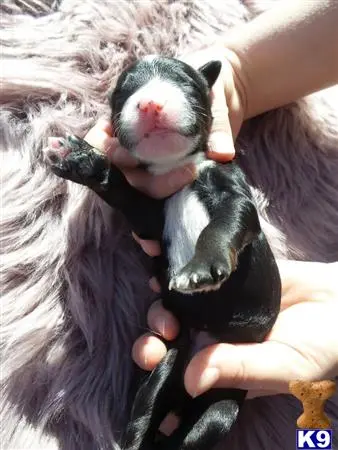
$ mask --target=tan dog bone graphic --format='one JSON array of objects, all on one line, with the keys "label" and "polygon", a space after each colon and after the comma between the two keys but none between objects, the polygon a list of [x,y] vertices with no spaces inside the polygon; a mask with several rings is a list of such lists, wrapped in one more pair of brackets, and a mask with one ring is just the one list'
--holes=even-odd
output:
[{"label": "tan dog bone graphic", "polygon": [[297,427],[305,429],[327,429],[331,427],[331,422],[324,412],[325,402],[334,395],[336,388],[336,383],[331,380],[325,380],[314,382],[297,380],[289,382],[289,390],[296,398],[300,400],[303,406],[303,414],[297,419]]}]

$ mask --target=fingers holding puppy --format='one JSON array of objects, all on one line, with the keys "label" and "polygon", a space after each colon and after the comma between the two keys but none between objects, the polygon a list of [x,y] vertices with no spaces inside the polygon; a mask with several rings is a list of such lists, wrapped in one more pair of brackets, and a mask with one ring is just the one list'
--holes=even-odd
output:
[{"label": "fingers holding puppy", "polygon": [[149,333],[138,338],[134,343],[132,350],[132,357],[134,361],[140,368],[144,370],[149,371],[153,370],[159,363],[165,355],[168,350],[162,340]]},{"label": "fingers holding puppy", "polygon": [[170,341],[176,338],[179,332],[179,324],[177,320],[171,312],[164,308],[161,299],[152,304],[148,312],[147,318],[149,327],[156,333],[157,333],[166,340]]},{"label": "fingers holding puppy", "polygon": [[119,145],[118,139],[113,136],[114,133],[111,121],[102,117],[96,123],[88,132],[84,138],[85,141],[95,148],[107,155],[108,159],[112,161],[117,166],[124,169],[129,169],[136,168],[138,164],[137,160],[131,156],[129,152]]},{"label": "fingers holding puppy", "polygon": [[179,325],[177,319],[167,310],[163,306],[163,305],[160,299],[152,304],[148,312],[147,320],[150,328],[153,332],[161,337],[148,333],[139,337],[135,342],[132,351],[132,356],[135,363],[144,370],[153,370],[165,355],[167,351],[167,349],[160,337],[168,341],[175,339],[179,331]]}]

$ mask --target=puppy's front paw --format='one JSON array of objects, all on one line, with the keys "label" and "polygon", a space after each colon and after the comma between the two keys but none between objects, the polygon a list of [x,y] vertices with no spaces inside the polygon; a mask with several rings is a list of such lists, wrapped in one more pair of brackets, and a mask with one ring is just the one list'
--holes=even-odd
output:
[{"label": "puppy's front paw", "polygon": [[83,185],[88,186],[96,190],[102,191],[106,189],[109,164],[105,157],[98,152],[85,141],[73,135],[66,138],[54,137],[50,137],[48,141],[48,147],[44,151],[45,158],[53,173],[61,177]]},{"label": "puppy's front paw", "polygon": [[225,260],[214,260],[209,263],[205,261],[200,262],[192,260],[175,276],[171,280],[169,284],[169,290],[175,290],[183,293],[190,294],[198,292],[206,292],[219,289],[222,283],[228,279],[232,271],[232,265]]},{"label": "puppy's front paw", "polygon": [[48,147],[44,151],[44,155],[46,160],[52,165],[57,164],[71,152],[71,149],[67,146],[66,139],[59,137],[48,137]]},{"label": "puppy's front paw", "polygon": [[50,165],[53,171],[54,171],[62,176],[62,172],[66,175],[70,168],[70,161],[74,160],[78,155],[81,151],[81,146],[82,140],[75,136],[68,136],[66,139],[61,137],[48,137],[48,147],[43,151],[46,162]]},{"label": "puppy's front paw", "polygon": [[88,146],[87,142],[74,135],[69,135],[68,137],[67,135],[66,143],[67,147],[71,149],[73,151],[85,151],[88,147]]}]

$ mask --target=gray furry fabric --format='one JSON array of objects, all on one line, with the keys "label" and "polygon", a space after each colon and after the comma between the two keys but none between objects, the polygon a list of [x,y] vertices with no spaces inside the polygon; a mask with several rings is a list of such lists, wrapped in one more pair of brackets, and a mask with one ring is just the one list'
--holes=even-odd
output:
[{"label": "gray furry fabric", "polygon": [[[2,58],[1,121],[1,273],[2,277],[1,322],[1,444],[5,450],[115,450],[130,407],[129,384],[134,372],[130,351],[134,339],[145,330],[145,315],[152,296],[147,284],[148,276],[147,261],[133,242],[127,225],[119,214],[111,210],[86,189],[53,176],[44,165],[41,152],[49,135],[72,133],[83,135],[99,116],[107,113],[106,90],[127,63],[149,52],[178,56],[209,41],[268,7],[272,3],[262,0],[228,0],[221,2],[210,0],[154,0],[148,1],[110,0],[3,0],[0,5]],[[276,255],[320,261],[338,261],[338,91],[336,87],[250,121],[244,126],[237,143],[242,164],[257,192],[257,199]],[[223,449],[288,450],[295,446],[295,421],[299,414],[299,403],[288,395],[248,401],[237,425]],[[329,403],[328,411],[338,427],[337,397]]]}]

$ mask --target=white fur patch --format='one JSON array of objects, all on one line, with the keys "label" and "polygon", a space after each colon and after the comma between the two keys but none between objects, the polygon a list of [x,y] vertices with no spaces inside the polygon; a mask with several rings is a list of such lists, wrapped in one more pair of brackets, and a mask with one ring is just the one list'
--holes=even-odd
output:
[{"label": "white fur patch", "polygon": [[[190,164],[194,164],[199,172],[206,168],[216,164],[213,160],[206,160],[204,153],[200,153],[189,156],[189,155],[178,160],[176,154],[170,155],[166,158],[164,158],[156,163],[149,166],[148,171],[156,175],[166,173],[174,169]],[[198,139],[197,135],[195,138],[190,138],[189,151],[190,152],[191,147],[196,145]]]},{"label": "white fur patch", "polygon": [[132,95],[127,100],[121,112],[121,120],[126,123],[135,141],[139,141],[147,132],[151,131],[153,124],[152,116],[140,118],[140,113],[138,107],[139,102],[147,100],[162,104],[164,109],[161,112],[159,121],[162,126],[174,131],[179,130],[182,125],[182,120],[190,123],[191,120],[194,120],[194,115],[190,105],[183,91],[172,83],[162,79],[155,75],[154,78],[139,89]]},{"label": "white fur patch", "polygon": [[169,270],[172,277],[174,275],[189,262],[194,255],[195,248],[197,240],[202,230],[209,224],[210,218],[205,206],[201,203],[196,194],[188,185],[172,197],[166,201],[165,210],[165,218],[164,237],[169,243],[168,248]]},{"label": "white fur patch", "polygon": [[[185,136],[184,131],[196,122],[196,116],[184,93],[180,87],[163,79],[156,75],[156,67],[154,64],[154,78],[136,91],[126,102],[121,112],[121,120],[133,144],[133,155],[141,161],[164,166],[164,169],[158,169],[164,172],[168,164],[172,165],[177,161],[189,154],[196,144],[196,137]],[[161,111],[141,111],[138,104],[150,102],[157,103],[162,106]]]}]

